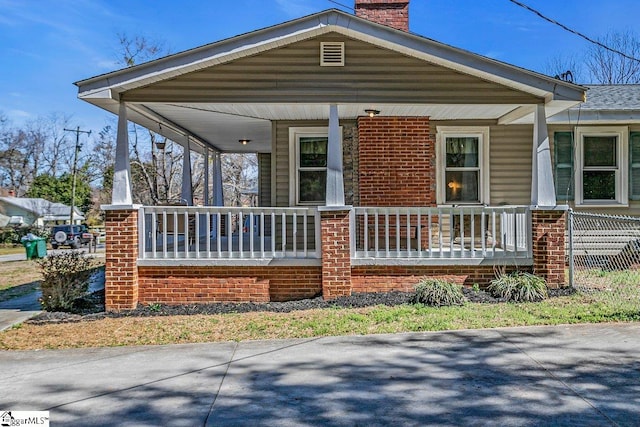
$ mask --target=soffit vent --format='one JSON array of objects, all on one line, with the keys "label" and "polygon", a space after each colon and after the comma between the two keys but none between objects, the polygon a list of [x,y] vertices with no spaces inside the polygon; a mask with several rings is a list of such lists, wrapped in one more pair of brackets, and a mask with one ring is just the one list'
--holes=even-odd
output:
[{"label": "soffit vent", "polygon": [[320,66],[344,66],[345,55],[344,48],[344,42],[321,42],[320,47]]}]

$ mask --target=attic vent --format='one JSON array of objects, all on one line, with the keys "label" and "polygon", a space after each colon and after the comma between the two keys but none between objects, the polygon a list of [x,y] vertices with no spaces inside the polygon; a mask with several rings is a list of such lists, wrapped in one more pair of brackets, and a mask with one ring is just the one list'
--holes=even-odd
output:
[{"label": "attic vent", "polygon": [[320,57],[320,66],[344,66],[344,42],[321,42]]}]

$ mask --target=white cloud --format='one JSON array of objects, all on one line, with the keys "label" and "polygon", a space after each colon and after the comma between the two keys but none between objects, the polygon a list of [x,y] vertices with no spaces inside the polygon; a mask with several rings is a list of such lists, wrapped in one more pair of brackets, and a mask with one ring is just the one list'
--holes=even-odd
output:
[{"label": "white cloud", "polygon": [[32,118],[33,116],[32,114],[26,111],[17,109],[15,109],[7,111],[7,116],[13,121],[22,121],[26,119]]}]

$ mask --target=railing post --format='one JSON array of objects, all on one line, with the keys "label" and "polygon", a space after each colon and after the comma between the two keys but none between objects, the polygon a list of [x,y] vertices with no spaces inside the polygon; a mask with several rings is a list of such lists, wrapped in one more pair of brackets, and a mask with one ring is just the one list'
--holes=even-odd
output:
[{"label": "railing post", "polygon": [[121,206],[117,205],[101,206],[105,213],[105,229],[106,233],[105,254],[105,311],[117,311],[135,309],[138,302],[138,261],[140,246],[139,234],[141,229],[140,218],[142,211],[138,205]]},{"label": "railing post", "polygon": [[322,265],[322,278],[323,298],[332,299],[342,296],[350,296],[352,287],[351,282],[351,235],[350,231],[352,207],[348,206],[334,207],[318,207],[321,217],[321,243]]},{"label": "railing post", "polygon": [[551,288],[557,288],[565,285],[566,281],[565,274],[565,250],[566,214],[568,208],[559,206],[554,209],[532,209],[532,232],[533,240],[532,244],[534,273],[544,277],[547,282],[547,286]]}]

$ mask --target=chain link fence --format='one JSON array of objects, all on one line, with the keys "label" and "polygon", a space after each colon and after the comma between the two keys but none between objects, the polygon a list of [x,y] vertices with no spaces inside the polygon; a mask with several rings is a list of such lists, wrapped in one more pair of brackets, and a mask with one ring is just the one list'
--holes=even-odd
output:
[{"label": "chain link fence", "polygon": [[580,292],[630,313],[640,311],[640,218],[577,212],[569,211],[567,248],[569,272],[569,282]]}]

